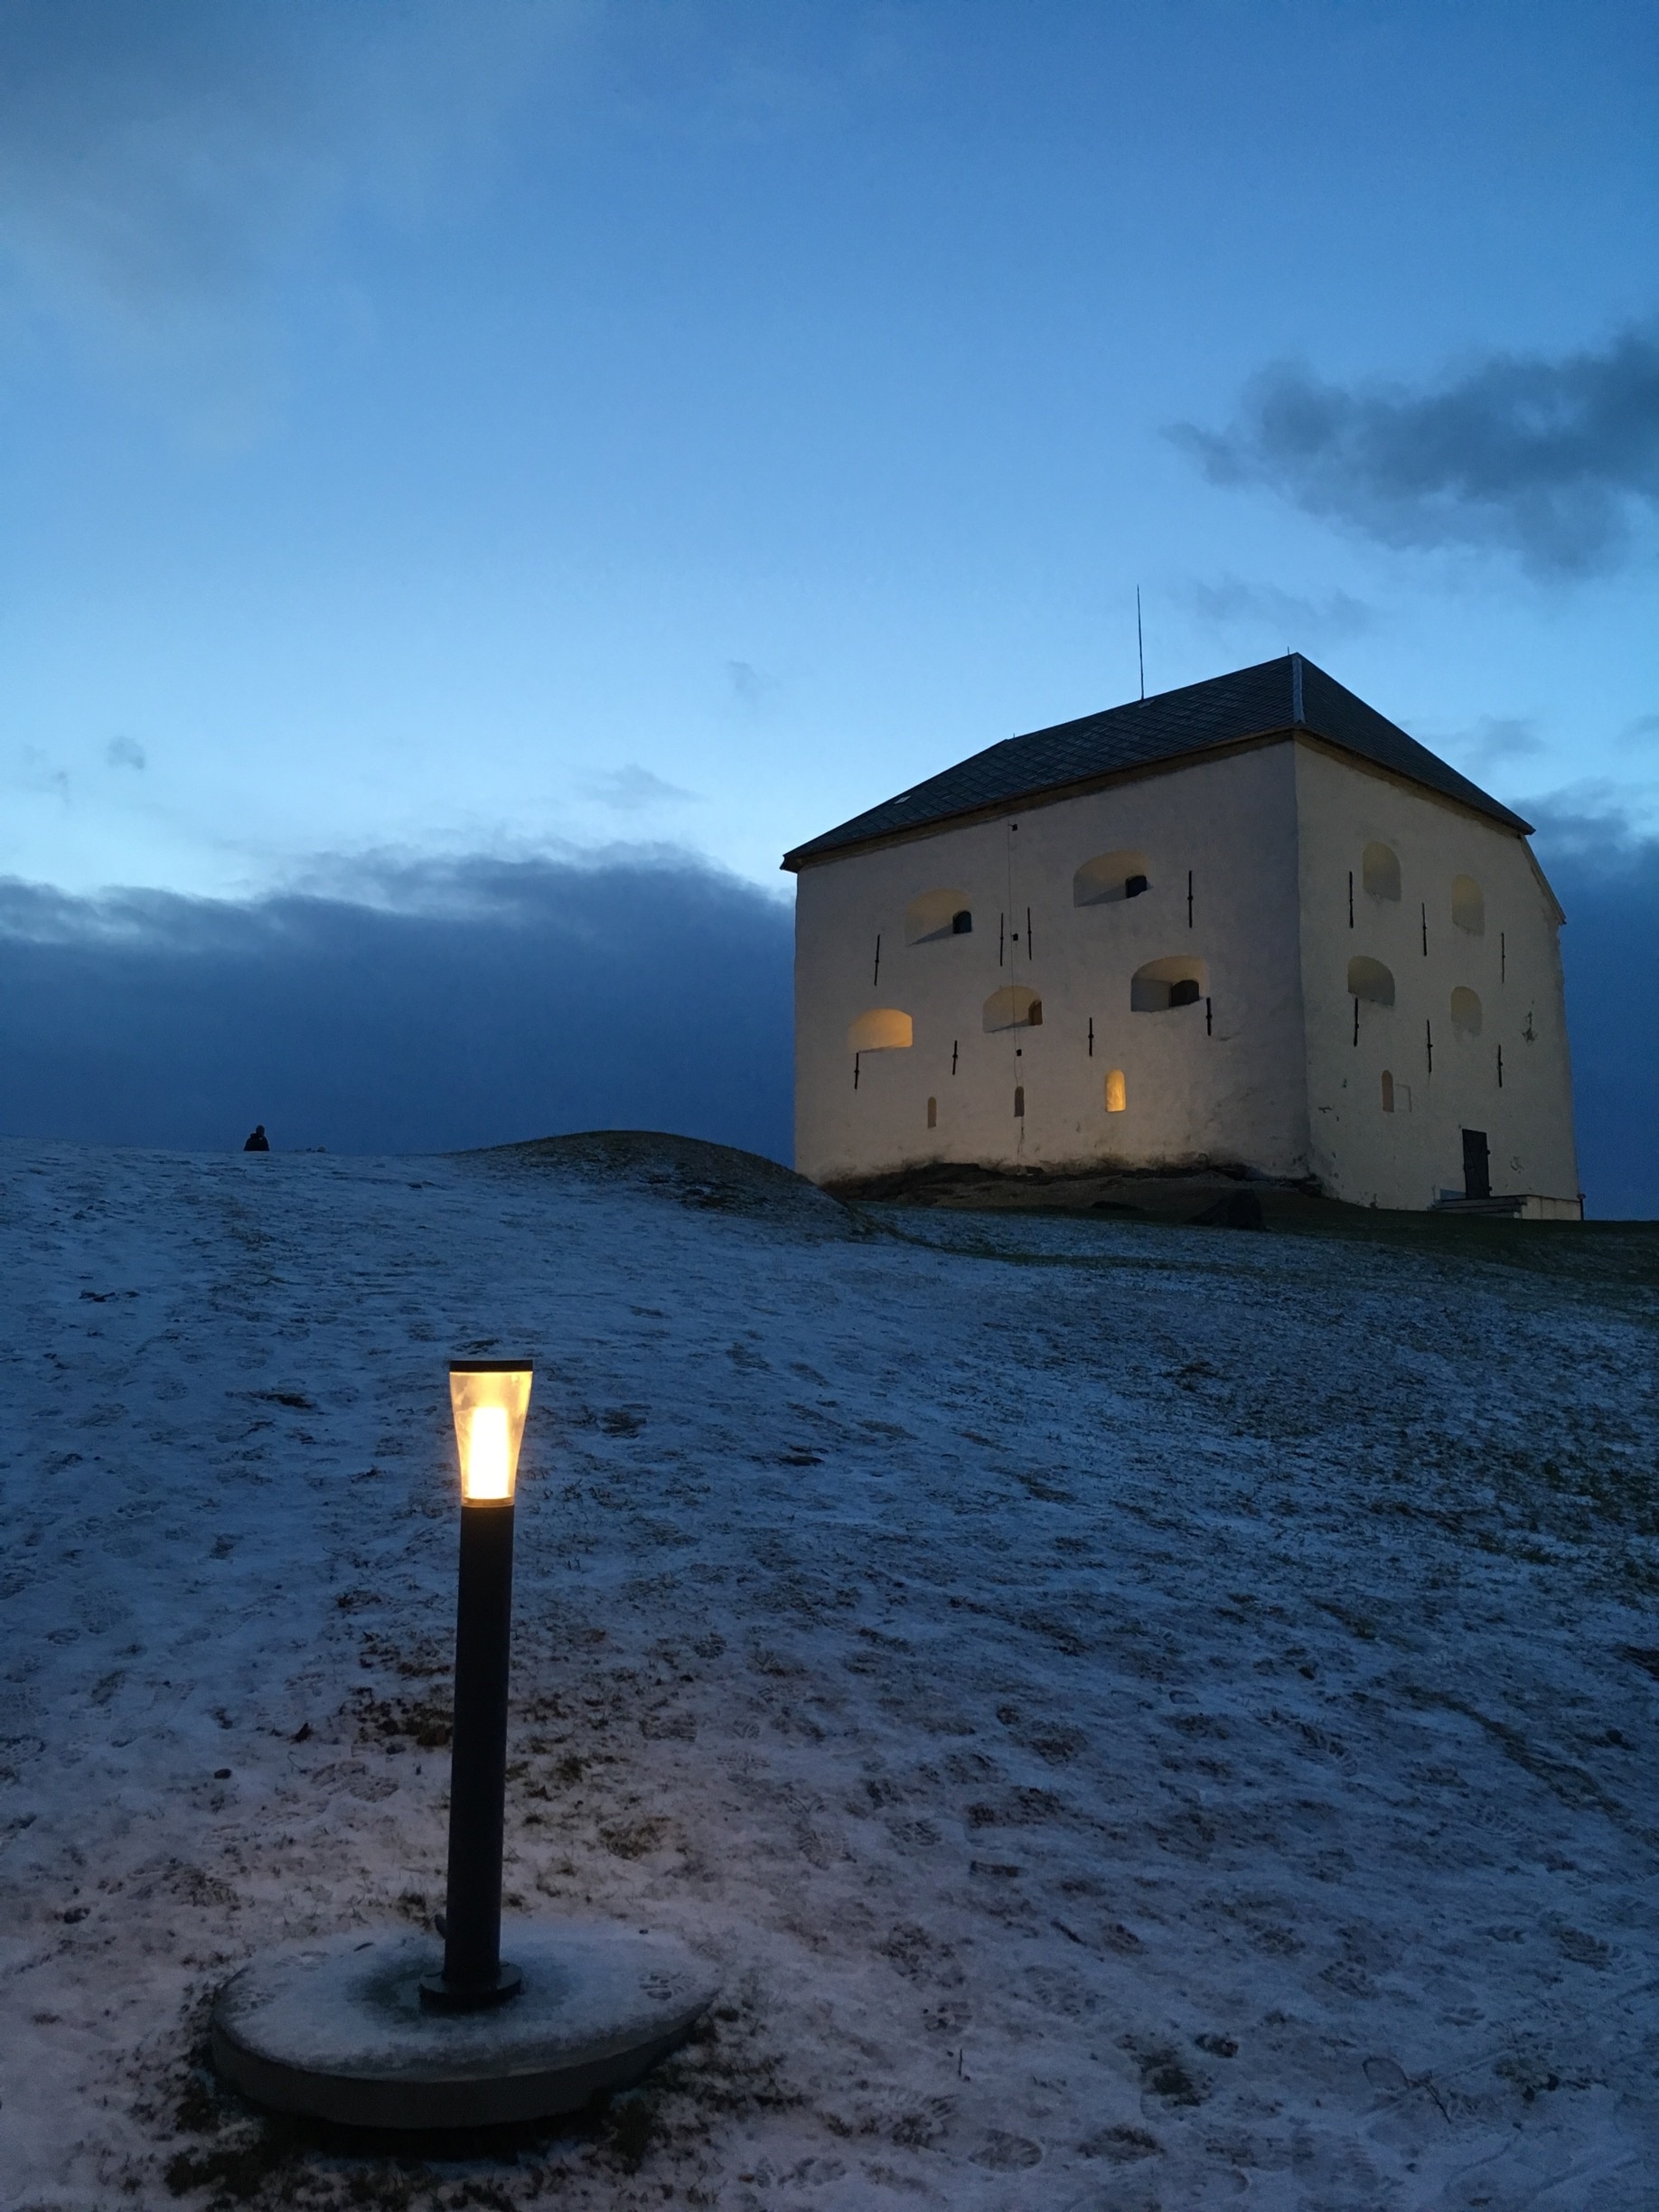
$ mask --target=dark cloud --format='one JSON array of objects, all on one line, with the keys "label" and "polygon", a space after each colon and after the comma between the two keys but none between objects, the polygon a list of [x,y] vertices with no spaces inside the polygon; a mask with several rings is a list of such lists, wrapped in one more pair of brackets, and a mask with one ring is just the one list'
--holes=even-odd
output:
[{"label": "dark cloud", "polygon": [[1609,869],[1622,876],[1640,871],[1649,839],[1634,823],[1617,787],[1608,781],[1589,781],[1521,801],[1526,817],[1536,825],[1535,846],[1542,855],[1547,850],[1551,865],[1596,873]]},{"label": "dark cloud", "polygon": [[101,1143],[209,1148],[237,1145],[258,1120],[279,1148],[411,1152],[479,1145],[587,1127],[656,1127],[791,1157],[792,958],[788,905],[687,859],[624,859],[588,865],[539,859],[378,868],[346,895],[288,895],[241,904],[136,892],[89,900],[14,881],[0,884],[0,1132]]},{"label": "dark cloud", "polygon": [[1659,1218],[1659,1140],[1655,1139],[1654,1105],[1659,1095],[1659,968],[1650,951],[1659,941],[1659,839],[1638,833],[1620,810],[1592,792],[1527,801],[1526,812],[1539,825],[1535,846],[1569,918],[1562,937],[1581,1178],[1593,1215],[1615,1218]]},{"label": "dark cloud", "polygon": [[1633,520],[1659,504],[1659,333],[1632,327],[1604,347],[1556,359],[1497,354],[1429,390],[1377,382],[1348,388],[1322,381],[1305,367],[1289,362],[1268,369],[1247,388],[1235,423],[1221,433],[1182,423],[1168,432],[1218,485],[1267,484],[1313,514],[1345,522],[1392,546],[1476,545],[1508,549],[1539,572],[1583,572],[1611,565],[1630,549]]}]

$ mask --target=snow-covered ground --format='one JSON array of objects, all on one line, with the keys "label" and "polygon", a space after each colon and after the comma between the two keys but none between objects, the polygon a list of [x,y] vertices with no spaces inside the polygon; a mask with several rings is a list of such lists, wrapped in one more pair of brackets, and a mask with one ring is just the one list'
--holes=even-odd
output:
[{"label": "snow-covered ground", "polygon": [[[121,1153],[0,1145],[5,1303],[0,1620],[0,2202],[53,2212],[136,2204],[710,2206],[833,2212],[891,2206],[1186,2212],[1216,2206],[1650,2209],[1659,2199],[1654,1288],[1639,1266],[1511,1264],[1489,1237],[1467,1259],[1361,1241],[1010,1215],[844,1211],[774,1171],[694,1148],[606,1146],[405,1161]],[[718,1965],[725,1993],[708,2032],[633,2097],[565,2133],[383,2156],[263,2124],[201,2068],[205,2001],[252,1949],[293,1934],[424,1917],[439,1903],[455,1505],[445,1364],[451,1353],[524,1350],[540,1363],[521,1478],[509,1888],[520,1907],[676,1929]]]}]

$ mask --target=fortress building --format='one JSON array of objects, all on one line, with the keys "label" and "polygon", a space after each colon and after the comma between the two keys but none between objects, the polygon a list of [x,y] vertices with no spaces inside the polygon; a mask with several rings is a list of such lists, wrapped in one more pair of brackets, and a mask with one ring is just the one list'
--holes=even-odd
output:
[{"label": "fortress building", "polygon": [[1339,1199],[1412,1210],[1456,1200],[1541,1218],[1579,1215],[1559,934],[1563,917],[1517,817],[1300,655],[1297,654],[998,744],[795,849],[783,862],[796,876],[796,1166],[818,1183],[839,1185],[938,1162],[1055,1170],[1224,1168],[1314,1185]]}]

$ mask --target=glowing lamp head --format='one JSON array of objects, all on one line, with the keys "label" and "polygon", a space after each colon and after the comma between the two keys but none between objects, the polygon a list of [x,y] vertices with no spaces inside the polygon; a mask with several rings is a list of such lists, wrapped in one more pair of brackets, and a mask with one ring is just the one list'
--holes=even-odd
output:
[{"label": "glowing lamp head", "polygon": [[512,1504],[518,1463],[532,1382],[532,1363],[527,1361],[450,1363],[450,1392],[457,1442],[464,1504]]}]

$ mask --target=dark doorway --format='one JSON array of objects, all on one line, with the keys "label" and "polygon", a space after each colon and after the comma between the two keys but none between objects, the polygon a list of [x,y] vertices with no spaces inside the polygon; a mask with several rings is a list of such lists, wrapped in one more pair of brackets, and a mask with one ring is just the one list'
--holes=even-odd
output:
[{"label": "dark doorway", "polygon": [[1488,1144],[1486,1132],[1464,1129],[1461,1133],[1462,1139],[1465,1196],[1473,1199],[1486,1199],[1491,1196]]}]

